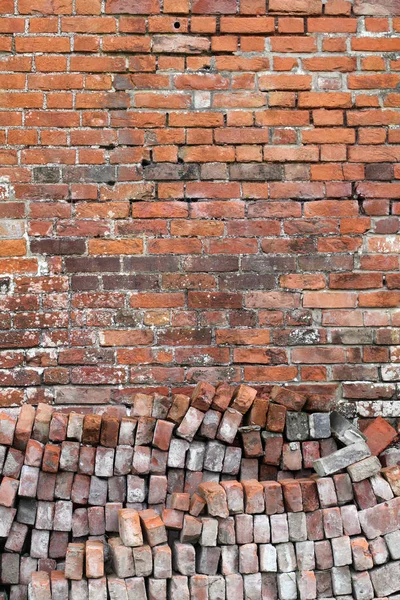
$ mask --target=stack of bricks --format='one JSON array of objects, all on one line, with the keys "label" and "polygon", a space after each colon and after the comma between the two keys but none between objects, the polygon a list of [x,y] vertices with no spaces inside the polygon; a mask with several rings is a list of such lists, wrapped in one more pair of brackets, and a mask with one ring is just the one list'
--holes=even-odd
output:
[{"label": "stack of bricks", "polygon": [[10,411],[0,414],[0,457],[2,477],[0,487],[1,584],[12,600],[97,600],[109,597],[113,600],[190,600],[311,600],[322,597],[363,600],[386,597],[400,591],[400,451],[392,445],[398,432],[382,417],[373,420],[361,431],[339,413],[305,413],[306,397],[276,385],[269,396],[247,385],[220,384],[217,388],[201,381],[190,396],[136,395],[129,415],[118,419],[110,414],[59,413],[49,405],[23,406],[17,418]]}]

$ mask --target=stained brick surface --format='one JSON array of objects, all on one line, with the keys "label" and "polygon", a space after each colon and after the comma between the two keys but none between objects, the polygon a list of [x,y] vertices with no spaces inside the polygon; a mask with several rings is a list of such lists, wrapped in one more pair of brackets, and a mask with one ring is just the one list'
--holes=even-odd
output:
[{"label": "stained brick surface", "polygon": [[[198,380],[244,382],[260,385],[284,382],[307,396],[307,408],[326,409],[340,399],[355,406],[360,416],[396,416],[398,366],[400,279],[398,274],[400,167],[399,97],[400,3],[396,0],[79,0],[3,0],[0,8],[0,406],[45,402],[67,405],[130,404],[133,392],[188,392]],[[24,449],[31,425],[27,411],[16,448]],[[113,439],[112,424],[100,434]]]}]

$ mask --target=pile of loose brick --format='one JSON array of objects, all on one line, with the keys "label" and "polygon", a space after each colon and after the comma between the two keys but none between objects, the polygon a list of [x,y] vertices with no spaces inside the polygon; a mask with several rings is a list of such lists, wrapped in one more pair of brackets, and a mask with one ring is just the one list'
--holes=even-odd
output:
[{"label": "pile of loose brick", "polygon": [[191,397],[181,394],[171,396],[136,394],[129,416],[53,412],[51,405],[23,406],[17,417],[10,410],[0,414],[0,487],[1,599],[20,600],[143,600],[239,600],[311,600],[321,598],[368,600],[387,597],[400,592],[400,451],[393,445],[398,432],[381,416],[371,422],[363,432],[339,413],[305,413],[306,397],[277,385],[268,396],[248,386],[223,383],[216,388],[203,381],[196,386]]}]

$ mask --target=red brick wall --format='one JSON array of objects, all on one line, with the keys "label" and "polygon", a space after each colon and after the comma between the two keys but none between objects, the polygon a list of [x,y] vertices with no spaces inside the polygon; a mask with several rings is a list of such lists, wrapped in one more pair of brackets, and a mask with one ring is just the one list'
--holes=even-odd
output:
[{"label": "red brick wall", "polygon": [[52,401],[58,404],[128,402],[134,390],[184,389],[201,379],[243,381],[257,385],[285,382],[304,391],[320,405],[333,400],[357,401],[362,415],[371,407],[393,415],[399,369],[399,216],[400,67],[400,2],[394,0],[248,0],[15,0],[1,0],[0,37],[0,163],[0,270],[1,276],[0,403],[7,406],[23,402]]}]

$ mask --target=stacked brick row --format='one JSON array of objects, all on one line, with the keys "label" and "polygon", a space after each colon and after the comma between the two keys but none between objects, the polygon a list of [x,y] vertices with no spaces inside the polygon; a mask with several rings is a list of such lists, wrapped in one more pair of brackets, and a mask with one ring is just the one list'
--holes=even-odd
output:
[{"label": "stacked brick row", "polygon": [[225,383],[216,387],[202,381],[190,397],[179,394],[172,397],[137,394],[130,415],[121,419],[107,415],[55,412],[50,405],[23,406],[17,419],[10,413],[0,414],[0,454],[2,475],[0,497],[1,584],[9,591],[11,600],[25,600],[29,588],[31,600],[107,597],[124,600],[137,596],[151,600],[176,597],[213,600],[242,598],[291,600],[354,595],[357,600],[366,600],[389,594],[400,554],[396,549],[400,542],[400,472],[397,449],[384,450],[396,437],[396,431],[381,417],[372,422],[362,433],[338,413],[302,413],[307,398],[275,386],[269,397],[244,384],[235,388]]}]

